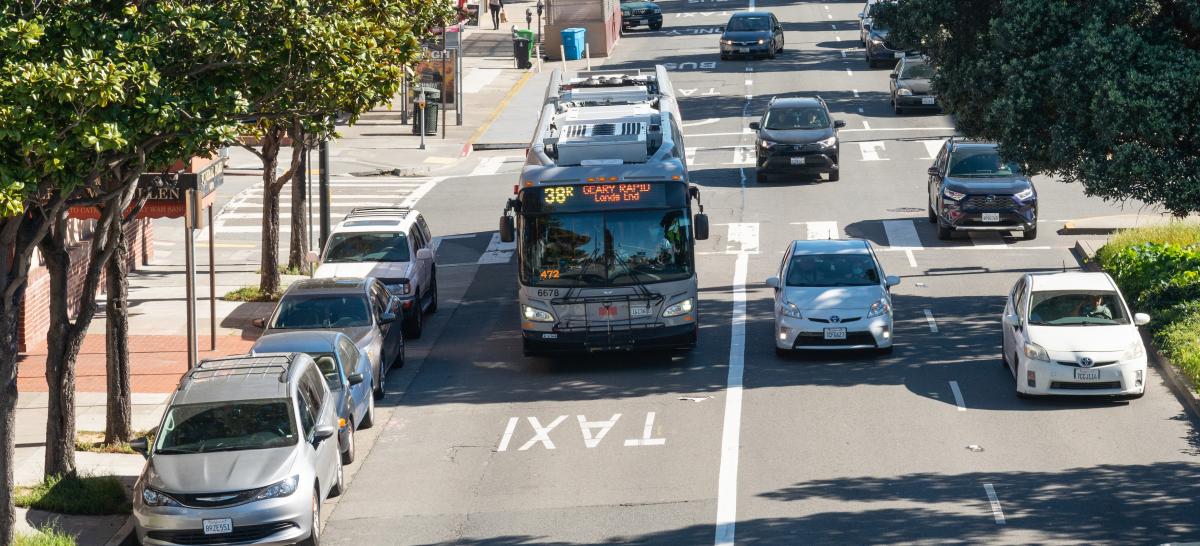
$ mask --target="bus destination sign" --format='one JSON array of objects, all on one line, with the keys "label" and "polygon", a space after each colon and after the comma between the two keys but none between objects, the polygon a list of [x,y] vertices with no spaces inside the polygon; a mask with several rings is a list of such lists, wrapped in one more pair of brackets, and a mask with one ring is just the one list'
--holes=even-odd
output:
[{"label": "bus destination sign", "polygon": [[646,183],[627,183],[623,184],[592,184],[576,186],[560,186],[543,188],[543,202],[547,205],[572,205],[585,203],[596,204],[623,203],[636,203],[642,200],[643,195],[651,193],[654,185]]}]

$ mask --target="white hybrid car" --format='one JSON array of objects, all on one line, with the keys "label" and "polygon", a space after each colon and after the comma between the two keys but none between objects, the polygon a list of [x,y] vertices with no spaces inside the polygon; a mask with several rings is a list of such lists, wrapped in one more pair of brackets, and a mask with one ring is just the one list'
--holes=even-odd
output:
[{"label": "white hybrid car", "polygon": [[1112,278],[1106,273],[1077,272],[1026,274],[1014,286],[1008,298],[1003,316],[1003,361],[1015,376],[1017,395],[1023,398],[1033,395],[1112,395],[1138,398],[1144,394],[1147,370],[1146,351],[1137,327],[1149,323],[1150,317],[1142,313],[1133,314]]},{"label": "white hybrid car", "polygon": [[885,275],[869,242],[862,239],[842,239],[838,240],[799,240],[791,242],[781,262],[778,275],[767,279],[766,283],[775,289],[774,306],[776,352],[782,355],[794,350],[874,349],[884,353],[891,352],[893,345],[893,323],[890,287],[901,283],[898,277]]}]

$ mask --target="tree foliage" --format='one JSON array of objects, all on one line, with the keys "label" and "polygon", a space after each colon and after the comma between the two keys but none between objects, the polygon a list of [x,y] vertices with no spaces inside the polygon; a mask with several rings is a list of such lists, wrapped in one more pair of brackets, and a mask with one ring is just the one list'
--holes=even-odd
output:
[{"label": "tree foliage", "polygon": [[1081,183],[1087,194],[1120,201],[1131,199],[1159,205],[1178,216],[1200,210],[1200,92],[1200,4],[1192,0],[900,0],[879,5],[876,18],[892,27],[893,36],[901,43],[918,44],[938,69],[933,83],[947,110],[956,116],[959,130],[969,136],[999,141],[1003,154],[1029,164],[1031,170],[1060,177],[1064,181]]}]

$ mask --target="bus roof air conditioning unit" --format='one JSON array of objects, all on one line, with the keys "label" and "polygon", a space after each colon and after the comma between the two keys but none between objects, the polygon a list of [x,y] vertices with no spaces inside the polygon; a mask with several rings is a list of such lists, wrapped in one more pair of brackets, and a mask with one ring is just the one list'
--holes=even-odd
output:
[{"label": "bus roof air conditioning unit", "polygon": [[557,146],[559,165],[581,165],[584,160],[606,159],[619,160],[623,163],[645,163],[648,157],[647,138],[649,128],[647,122],[620,122],[616,123],[572,124],[563,126]]}]

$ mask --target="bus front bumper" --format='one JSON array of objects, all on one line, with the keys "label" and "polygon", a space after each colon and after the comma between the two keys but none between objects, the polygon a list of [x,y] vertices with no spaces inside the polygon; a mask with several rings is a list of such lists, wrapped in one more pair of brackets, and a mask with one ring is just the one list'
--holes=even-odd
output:
[{"label": "bus front bumper", "polygon": [[615,327],[611,330],[594,328],[589,331],[561,332],[547,332],[523,330],[523,344],[526,353],[575,353],[583,352],[682,349],[690,349],[696,344],[698,327],[694,322],[680,325],[629,329]]}]

